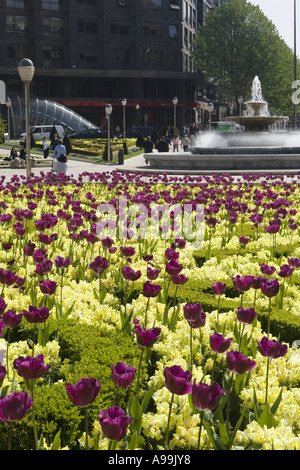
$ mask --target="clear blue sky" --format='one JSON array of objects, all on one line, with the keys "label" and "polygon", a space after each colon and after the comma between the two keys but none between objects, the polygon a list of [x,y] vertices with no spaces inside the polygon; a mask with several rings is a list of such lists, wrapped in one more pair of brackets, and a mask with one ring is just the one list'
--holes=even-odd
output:
[{"label": "clear blue sky", "polygon": [[[282,37],[290,48],[294,51],[294,0],[249,0],[249,2],[260,7],[262,11],[269,20],[271,20],[276,27],[280,36]],[[299,58],[300,56],[300,0],[296,0],[296,20],[297,24],[296,33],[296,53]]]}]

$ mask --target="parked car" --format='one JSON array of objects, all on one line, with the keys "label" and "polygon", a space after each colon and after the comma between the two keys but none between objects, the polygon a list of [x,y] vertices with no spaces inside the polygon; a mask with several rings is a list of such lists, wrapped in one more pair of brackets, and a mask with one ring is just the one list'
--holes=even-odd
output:
[{"label": "parked car", "polygon": [[[126,137],[129,138],[137,138],[139,135],[141,131],[145,138],[152,135],[154,128],[152,127],[140,126],[142,127],[135,127],[131,128],[125,132]],[[124,133],[122,133],[119,135],[119,139],[120,138],[124,137]]]},{"label": "parked car", "polygon": [[[54,125],[41,125],[39,126],[33,126],[30,128],[30,132],[31,132],[35,140],[35,141],[42,140],[45,136],[48,140],[49,139],[51,131],[52,131]],[[60,125],[55,125],[59,138],[63,138],[64,134],[64,128]],[[20,140],[26,139],[26,132],[25,132],[20,135]]]},{"label": "parked car", "polygon": [[107,132],[102,128],[92,128],[90,129],[86,129],[77,133],[71,134],[69,136],[70,139],[89,139],[106,138],[107,136]]}]

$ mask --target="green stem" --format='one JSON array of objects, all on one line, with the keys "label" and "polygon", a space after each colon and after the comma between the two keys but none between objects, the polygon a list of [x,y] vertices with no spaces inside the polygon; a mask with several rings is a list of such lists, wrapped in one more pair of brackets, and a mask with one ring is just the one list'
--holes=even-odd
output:
[{"label": "green stem", "polygon": [[267,364],[266,379],[266,386],[265,401],[265,405],[267,405],[268,397],[268,385],[269,371],[269,367],[270,359],[268,356],[267,360]]},{"label": "green stem", "polygon": [[144,348],[142,348],[138,369],[137,386],[136,391],[137,395],[139,393],[140,381],[140,376],[142,360],[143,355],[144,351]]},{"label": "green stem", "polygon": [[200,421],[199,428],[198,439],[197,450],[200,450],[200,444],[201,434],[203,422],[204,415],[204,411],[201,411],[200,414]]},{"label": "green stem", "polygon": [[172,393],[171,400],[169,408],[169,412],[167,425],[166,436],[166,448],[168,451],[169,447],[169,431],[170,423],[171,413],[174,397],[174,393]]},{"label": "green stem", "polygon": [[86,450],[88,450],[88,420],[87,407],[84,408],[85,425],[86,442]]},{"label": "green stem", "polygon": [[269,297],[269,305],[268,318],[267,333],[267,337],[269,337],[270,329],[270,322],[271,306],[271,297]]},{"label": "green stem", "polygon": [[7,376],[8,381],[9,379],[9,352],[10,336],[10,328],[8,328],[8,334],[6,350],[6,364]]},{"label": "green stem", "polygon": [[233,375],[231,375],[228,389],[227,406],[226,419],[227,423],[226,424],[227,428],[227,432],[229,433],[230,421],[229,422],[230,414],[230,394],[232,385],[233,377],[234,373],[231,374]]},{"label": "green stem", "polygon": [[190,371],[192,375],[193,363],[193,340],[192,327],[190,327]]}]

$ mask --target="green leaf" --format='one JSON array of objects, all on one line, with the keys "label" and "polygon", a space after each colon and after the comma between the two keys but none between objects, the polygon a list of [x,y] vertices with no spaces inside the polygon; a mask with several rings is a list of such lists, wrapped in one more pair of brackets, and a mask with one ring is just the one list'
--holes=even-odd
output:
[{"label": "green leaf", "polygon": [[151,385],[151,386],[144,397],[142,401],[141,407],[142,413],[145,413],[145,411],[153,394],[154,388],[154,384]]},{"label": "green leaf", "polygon": [[273,414],[270,409],[270,406],[267,404],[264,408],[259,418],[258,423],[261,427],[267,426],[266,427],[269,429],[273,427],[276,427],[276,422]]},{"label": "green leaf", "polygon": [[282,388],[276,400],[272,406],[271,409],[272,414],[275,415],[276,412],[279,406],[282,399],[283,389],[284,388]]},{"label": "green leaf", "polygon": [[60,437],[61,431],[59,430],[55,436],[55,437],[51,446],[50,450],[59,450],[61,447],[61,441]]},{"label": "green leaf", "polygon": [[210,440],[215,450],[227,450],[227,448],[226,446],[220,438],[208,423],[204,420],[203,419],[203,424],[205,427],[208,434]]}]

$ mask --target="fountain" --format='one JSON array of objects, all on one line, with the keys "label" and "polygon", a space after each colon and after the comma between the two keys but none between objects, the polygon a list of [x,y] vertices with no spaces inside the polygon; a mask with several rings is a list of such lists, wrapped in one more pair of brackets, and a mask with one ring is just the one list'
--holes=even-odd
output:
[{"label": "fountain", "polygon": [[286,116],[270,116],[268,109],[268,103],[263,99],[262,92],[261,84],[258,76],[255,77],[252,83],[252,93],[251,100],[245,102],[246,106],[246,110],[244,115],[236,117],[227,117],[226,120],[232,121],[236,122],[245,127],[245,131],[267,131],[271,128],[269,127],[280,124],[281,125],[286,122],[290,119]]},{"label": "fountain", "polygon": [[300,169],[300,134],[277,129],[278,125],[283,125],[288,120],[288,116],[270,116],[268,109],[268,103],[263,99],[261,85],[258,76],[253,79],[251,99],[245,103],[247,107],[245,114],[239,117],[230,117],[229,120],[234,120],[245,127],[245,132],[231,132],[225,133],[206,132],[200,135],[195,146],[189,148],[189,152],[172,152],[144,154],[145,159],[151,167],[160,170],[167,170],[179,173],[184,170],[199,171],[262,170]]}]

